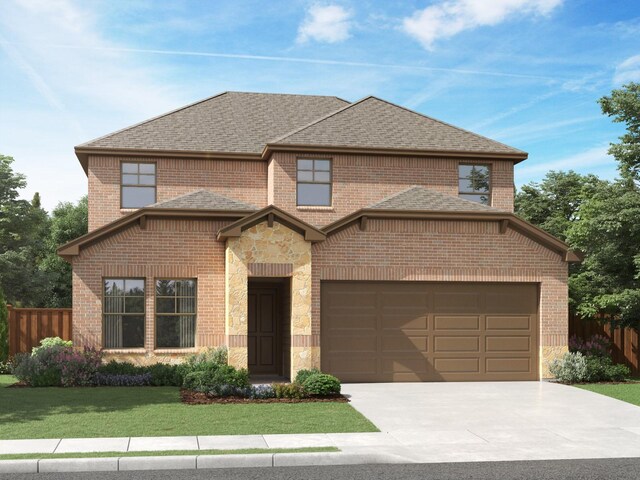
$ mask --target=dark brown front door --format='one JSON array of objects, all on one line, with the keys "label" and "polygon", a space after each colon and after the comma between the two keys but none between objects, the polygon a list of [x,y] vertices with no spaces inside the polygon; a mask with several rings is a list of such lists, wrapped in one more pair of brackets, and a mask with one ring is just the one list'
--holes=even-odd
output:
[{"label": "dark brown front door", "polygon": [[250,285],[248,293],[248,366],[251,374],[271,374],[278,375],[282,373],[278,360],[280,347],[278,321],[280,309],[279,300],[280,289],[276,287]]}]

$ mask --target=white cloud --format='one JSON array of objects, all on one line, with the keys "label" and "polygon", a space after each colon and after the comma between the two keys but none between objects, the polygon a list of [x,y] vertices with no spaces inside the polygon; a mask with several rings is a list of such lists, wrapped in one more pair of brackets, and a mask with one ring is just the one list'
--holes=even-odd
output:
[{"label": "white cloud", "polygon": [[636,55],[627,59],[618,65],[616,68],[614,76],[614,84],[619,85],[630,82],[636,81],[640,81],[640,55]]},{"label": "white cloud", "polygon": [[325,5],[327,6],[314,5],[309,10],[305,19],[298,29],[298,35],[297,40],[300,44],[311,40],[328,43],[335,43],[343,41],[350,37],[349,31],[352,25],[351,19],[352,14],[341,6],[337,5]]},{"label": "white cloud", "polygon": [[415,38],[427,49],[432,49],[436,40],[451,37],[463,31],[483,26],[493,26],[518,15],[524,16],[535,15],[548,15],[557,7],[561,5],[564,0],[442,0],[436,3],[416,12],[410,17],[404,19],[403,26],[405,32]]}]

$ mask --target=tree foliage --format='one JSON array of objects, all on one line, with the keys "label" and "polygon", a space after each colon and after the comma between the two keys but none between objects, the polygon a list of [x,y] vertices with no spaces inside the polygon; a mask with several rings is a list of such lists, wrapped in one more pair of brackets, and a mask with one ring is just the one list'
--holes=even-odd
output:
[{"label": "tree foliage", "polygon": [[603,113],[611,117],[615,123],[624,123],[626,127],[626,133],[619,138],[620,142],[610,146],[609,153],[618,161],[618,168],[624,180],[640,183],[640,83],[631,82],[618,89],[613,90],[610,96],[604,96],[599,101]]},{"label": "tree foliage", "polygon": [[14,159],[8,156],[0,155],[0,287],[5,293],[7,302],[20,306],[45,307],[71,306],[71,270],[69,265],[56,255],[56,249],[62,244],[85,233],[87,229],[87,203],[85,197],[78,204],[64,203],[57,206],[50,218],[42,207],[40,195],[36,193],[31,202],[19,198],[19,190],[26,186],[26,179],[22,174],[14,172],[12,166]]},{"label": "tree foliage", "polygon": [[516,197],[516,213],[526,219],[569,243],[572,248],[579,250],[584,254],[584,262],[570,267],[570,307],[586,318],[604,317],[616,326],[640,327],[640,85],[632,83],[599,100],[603,113],[626,125],[626,132],[617,144],[612,144],[609,151],[617,160],[621,178],[612,182],[600,180],[592,175],[581,175],[574,172],[549,172],[542,182],[524,185]]}]

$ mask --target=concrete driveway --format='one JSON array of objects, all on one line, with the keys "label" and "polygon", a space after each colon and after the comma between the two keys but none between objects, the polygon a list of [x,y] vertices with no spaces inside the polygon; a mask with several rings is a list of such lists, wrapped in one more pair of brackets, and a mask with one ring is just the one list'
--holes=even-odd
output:
[{"label": "concrete driveway", "polygon": [[342,391],[351,396],[352,405],[374,423],[385,434],[388,453],[409,456],[413,461],[429,462],[524,460],[592,458],[640,457],[640,408],[614,399],[573,387],[544,382],[489,382],[485,383],[407,383],[385,384],[345,384]]}]

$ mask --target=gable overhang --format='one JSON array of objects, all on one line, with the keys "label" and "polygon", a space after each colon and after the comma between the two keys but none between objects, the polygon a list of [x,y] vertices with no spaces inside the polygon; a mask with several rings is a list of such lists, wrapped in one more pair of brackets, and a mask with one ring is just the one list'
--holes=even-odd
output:
[{"label": "gable overhang", "polygon": [[218,232],[217,239],[222,240],[229,238],[240,237],[243,231],[253,226],[266,221],[271,224],[276,221],[299,233],[304,236],[305,240],[312,242],[316,242],[323,241],[326,237],[326,233],[288,213],[277,207],[270,205],[235,222],[223,228]]},{"label": "gable overhang", "polygon": [[325,153],[391,156],[430,157],[438,157],[471,158],[476,159],[481,158],[492,159],[511,160],[516,164],[528,158],[528,154],[524,152],[520,153],[505,153],[466,151],[458,150],[439,150],[435,149],[429,150],[395,149],[360,147],[354,147],[331,145],[299,145],[289,144],[269,143],[264,148],[262,154],[263,159],[267,159],[275,152]]},{"label": "gable overhang", "polygon": [[480,212],[412,210],[369,209],[365,208],[355,212],[326,226],[322,230],[329,236],[338,232],[357,222],[361,223],[360,228],[364,230],[368,218],[386,219],[431,220],[478,221],[494,221],[499,223],[500,232],[504,233],[508,227],[554,252],[560,255],[565,262],[580,262],[584,259],[581,254],[570,249],[567,244],[539,228],[518,217],[514,213],[497,211]]},{"label": "gable overhang", "polygon": [[88,159],[90,155],[99,156],[139,157],[168,158],[212,159],[227,160],[236,160],[259,161],[264,160],[260,153],[226,152],[199,151],[185,150],[128,149],[121,149],[86,147],[78,146],[73,149],[77,157],[86,174],[88,174]]},{"label": "gable overhang", "polygon": [[82,249],[107,238],[127,228],[136,223],[140,225],[142,229],[146,228],[147,218],[151,217],[172,218],[183,218],[234,219],[241,218],[254,212],[256,210],[216,210],[194,209],[174,209],[152,208],[147,207],[137,210],[110,223],[96,229],[82,236],[77,238],[58,248],[57,254],[69,262],[72,257],[79,255]]},{"label": "gable overhang", "polygon": [[391,156],[424,157],[448,157],[455,158],[511,160],[516,164],[528,158],[528,153],[499,153],[449,150],[422,150],[349,147],[332,145],[303,145],[267,144],[260,153],[197,151],[188,150],[130,149],[123,148],[119,149],[76,146],[74,150],[77,157],[86,174],[88,174],[88,159],[90,155],[99,156],[172,158],[224,160],[267,161],[274,152],[324,153]]}]

